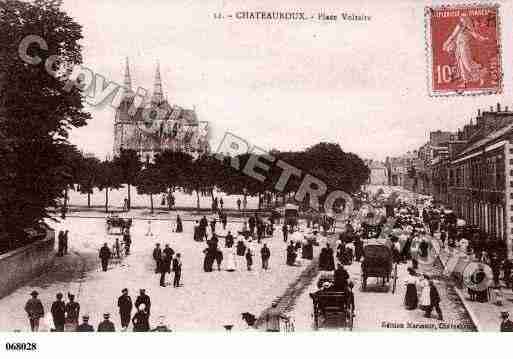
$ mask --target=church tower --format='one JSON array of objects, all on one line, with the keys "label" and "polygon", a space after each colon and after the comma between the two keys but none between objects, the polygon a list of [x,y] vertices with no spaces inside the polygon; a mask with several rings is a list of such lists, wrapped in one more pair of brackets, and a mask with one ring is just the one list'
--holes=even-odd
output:
[{"label": "church tower", "polygon": [[132,104],[134,97],[134,93],[132,89],[132,83],[128,58],[125,59],[125,68],[123,84],[123,98],[119,106],[116,110],[114,128],[114,155],[118,155],[121,148],[133,148],[136,141],[136,126],[135,119],[130,115],[129,110]]}]

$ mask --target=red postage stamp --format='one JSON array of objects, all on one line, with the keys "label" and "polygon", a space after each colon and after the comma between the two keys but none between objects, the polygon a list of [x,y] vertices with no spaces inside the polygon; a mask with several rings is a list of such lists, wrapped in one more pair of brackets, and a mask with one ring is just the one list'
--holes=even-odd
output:
[{"label": "red postage stamp", "polygon": [[428,86],[432,96],[490,94],[500,93],[502,89],[502,77],[499,5],[460,5],[452,6],[426,7],[426,34],[428,58]]}]

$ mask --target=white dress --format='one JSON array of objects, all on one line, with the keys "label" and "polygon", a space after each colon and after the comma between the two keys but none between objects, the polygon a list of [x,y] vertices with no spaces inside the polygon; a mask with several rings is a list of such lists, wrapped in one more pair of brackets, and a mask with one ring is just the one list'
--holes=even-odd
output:
[{"label": "white dress", "polygon": [[421,291],[420,303],[419,303],[421,307],[426,307],[430,306],[430,289],[429,282],[427,279],[423,279],[420,283]]},{"label": "white dress", "polygon": [[233,250],[229,250],[228,252],[227,250],[225,261],[225,270],[228,271],[234,271],[236,270],[236,266],[235,251]]}]

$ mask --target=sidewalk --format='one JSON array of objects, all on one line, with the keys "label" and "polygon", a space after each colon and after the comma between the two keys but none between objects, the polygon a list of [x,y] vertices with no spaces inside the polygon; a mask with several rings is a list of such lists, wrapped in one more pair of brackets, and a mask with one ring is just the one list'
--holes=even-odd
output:
[{"label": "sidewalk", "polygon": [[[471,301],[466,288],[459,288],[454,285],[454,290],[460,298],[476,327],[479,332],[495,332],[499,331],[500,321],[500,313],[503,311],[508,311],[513,314],[513,291],[509,289],[505,289],[501,285],[501,291],[503,296],[502,305],[495,304],[495,296],[492,291],[489,302],[482,303],[475,301]],[[447,247],[440,250],[439,257],[441,262],[445,270],[450,261],[454,261],[456,256],[462,258],[469,258],[458,249],[456,248],[451,252]],[[438,240],[438,233],[436,233],[434,238]]]}]

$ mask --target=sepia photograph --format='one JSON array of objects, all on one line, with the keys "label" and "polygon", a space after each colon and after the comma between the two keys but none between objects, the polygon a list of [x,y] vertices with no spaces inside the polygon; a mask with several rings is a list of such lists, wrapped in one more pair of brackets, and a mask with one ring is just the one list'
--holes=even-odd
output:
[{"label": "sepia photograph", "polygon": [[59,335],[77,344],[103,337],[99,332],[114,332],[121,344],[131,337],[153,344],[150,333],[141,337],[137,332],[166,332],[169,339],[184,334],[194,337],[242,335],[250,337],[283,335],[298,338],[371,338],[380,334],[400,338],[411,333],[442,336],[465,333],[513,332],[513,20],[513,1],[369,0],[330,1],[287,0],[279,3],[267,0],[222,1],[158,0],[0,0],[0,341],[0,352],[36,352]]}]

